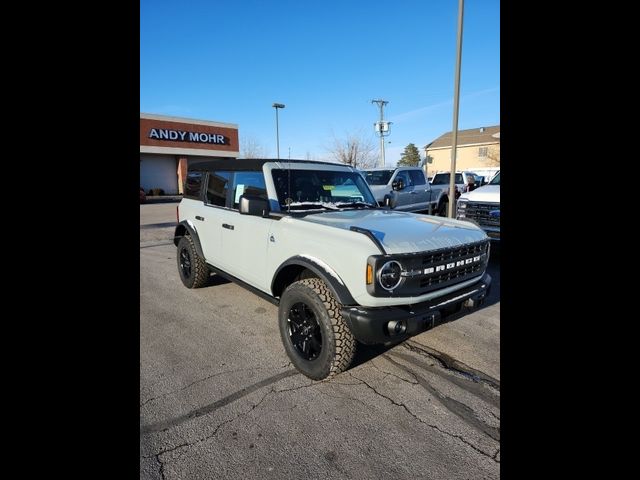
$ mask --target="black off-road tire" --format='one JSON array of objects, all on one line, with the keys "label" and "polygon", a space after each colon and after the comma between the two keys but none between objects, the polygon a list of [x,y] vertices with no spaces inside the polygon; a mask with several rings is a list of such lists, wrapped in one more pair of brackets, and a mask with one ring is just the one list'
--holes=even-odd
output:
[{"label": "black off-road tire", "polygon": [[185,235],[180,240],[177,247],[177,262],[180,278],[183,284],[188,288],[201,288],[206,284],[210,274],[209,270],[203,258],[199,256],[196,250],[194,242],[190,235]]},{"label": "black off-road tire", "polygon": [[[331,378],[347,369],[352,362],[356,349],[356,340],[341,315],[341,305],[335,298],[324,282],[317,278],[308,278],[293,283],[283,292],[279,305],[279,327],[282,340],[287,354],[295,367],[307,377],[316,380]],[[293,313],[292,309],[303,303],[313,323],[314,318],[317,325],[315,331],[321,335],[321,349],[316,358],[304,359],[305,353],[296,348],[293,338],[290,317]]]}]

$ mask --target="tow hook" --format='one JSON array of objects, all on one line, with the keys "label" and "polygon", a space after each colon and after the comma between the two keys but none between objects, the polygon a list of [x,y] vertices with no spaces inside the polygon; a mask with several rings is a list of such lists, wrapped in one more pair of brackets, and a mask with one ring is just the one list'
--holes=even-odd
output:
[{"label": "tow hook", "polygon": [[485,299],[485,294],[483,294],[474,299],[470,298],[463,302],[463,306],[467,308],[472,308],[475,306],[479,306],[483,304]]}]

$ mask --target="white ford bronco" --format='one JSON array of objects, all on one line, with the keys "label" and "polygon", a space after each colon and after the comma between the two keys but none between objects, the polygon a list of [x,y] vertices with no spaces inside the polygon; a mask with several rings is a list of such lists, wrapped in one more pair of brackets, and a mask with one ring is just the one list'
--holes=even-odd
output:
[{"label": "white ford bronco", "polygon": [[318,380],[334,376],[348,368],[354,356],[357,343],[384,344],[399,342],[430,328],[461,308],[481,304],[490,290],[491,278],[486,272],[489,255],[489,239],[482,229],[471,223],[379,207],[367,183],[357,170],[345,165],[303,160],[214,159],[189,164],[183,199],[178,206],[178,224],[175,231],[178,271],[183,284],[189,288],[205,287],[212,272],[231,280],[279,306],[278,323],[285,350],[295,367],[309,378]]}]

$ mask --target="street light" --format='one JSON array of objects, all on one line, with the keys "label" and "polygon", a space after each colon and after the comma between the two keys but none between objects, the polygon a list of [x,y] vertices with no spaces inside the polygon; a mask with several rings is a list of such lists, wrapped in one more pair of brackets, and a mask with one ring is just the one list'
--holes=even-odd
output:
[{"label": "street light", "polygon": [[275,108],[276,114],[276,129],[277,149],[277,158],[280,159],[279,150],[279,135],[278,114],[278,109],[285,108],[285,105],[280,103],[273,103],[272,107]]}]

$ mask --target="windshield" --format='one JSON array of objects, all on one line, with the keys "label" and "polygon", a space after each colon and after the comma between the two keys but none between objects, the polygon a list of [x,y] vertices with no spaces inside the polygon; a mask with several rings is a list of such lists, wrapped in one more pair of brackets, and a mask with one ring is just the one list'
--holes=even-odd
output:
[{"label": "windshield", "polygon": [[387,185],[390,179],[393,174],[394,170],[377,170],[375,171],[367,171],[363,172],[366,180],[369,185]]},{"label": "windshield", "polygon": [[491,185],[500,185],[500,172],[498,172],[495,176],[489,183]]},{"label": "windshield", "polygon": [[[317,170],[297,170],[273,169],[272,173],[280,207],[284,210],[319,210],[326,209],[333,210],[345,208],[359,208],[376,207],[377,205],[364,179],[358,172]],[[291,194],[287,193],[290,185]]]}]

